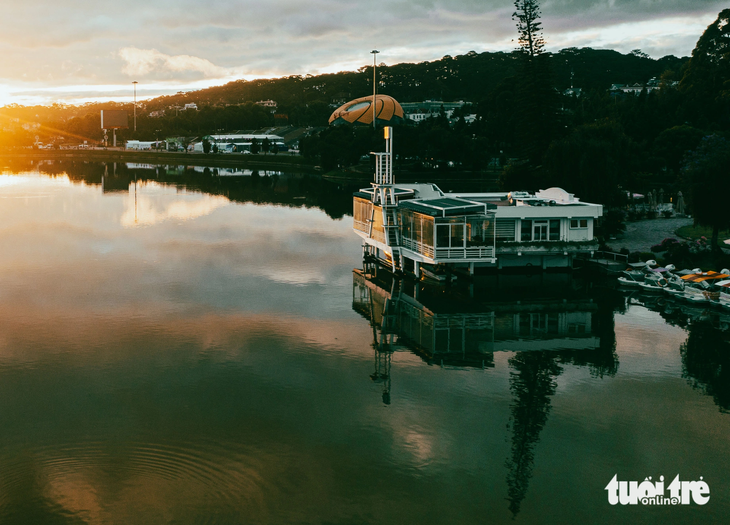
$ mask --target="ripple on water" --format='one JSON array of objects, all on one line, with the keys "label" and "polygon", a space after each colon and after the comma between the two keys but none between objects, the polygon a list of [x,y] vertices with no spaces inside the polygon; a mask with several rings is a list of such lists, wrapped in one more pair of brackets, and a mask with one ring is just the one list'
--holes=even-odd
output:
[{"label": "ripple on water", "polygon": [[262,474],[264,470],[262,456],[259,452],[242,447],[235,443],[129,443],[90,442],[79,444],[61,445],[0,452],[0,523],[17,521],[28,508],[42,508],[56,516],[71,516],[92,522],[104,522],[106,518],[136,514],[145,508],[159,512],[161,507],[169,507],[171,513],[176,514],[183,508],[193,508],[197,512],[207,509],[215,509],[215,515],[260,515],[265,512],[265,494],[272,489]]}]

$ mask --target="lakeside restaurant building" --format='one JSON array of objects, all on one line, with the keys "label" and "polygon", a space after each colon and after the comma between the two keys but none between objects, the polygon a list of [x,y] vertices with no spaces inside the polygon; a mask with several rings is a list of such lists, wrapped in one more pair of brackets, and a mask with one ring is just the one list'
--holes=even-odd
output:
[{"label": "lakeside restaurant building", "polygon": [[375,181],[370,188],[363,188],[354,194],[353,205],[354,231],[362,238],[365,253],[389,264],[395,272],[400,270],[414,273],[418,278],[422,266],[430,267],[440,265],[467,269],[471,274],[478,268],[536,267],[541,268],[571,268],[576,254],[590,253],[598,249],[598,242],[594,236],[595,221],[602,216],[602,205],[583,202],[561,188],[552,188],[531,194],[526,192],[478,193],[445,193],[433,184],[395,184],[392,171],[392,129],[386,128],[386,153],[376,153]]}]

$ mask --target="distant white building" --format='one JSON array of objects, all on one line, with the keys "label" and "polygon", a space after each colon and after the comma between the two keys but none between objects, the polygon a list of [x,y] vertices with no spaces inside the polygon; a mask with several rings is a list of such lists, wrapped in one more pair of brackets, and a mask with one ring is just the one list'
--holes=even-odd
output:
[{"label": "distant white building", "polygon": [[198,109],[197,105],[194,103],[187,103],[183,108],[183,110],[187,110],[191,109],[196,110]]},{"label": "distant white building", "polygon": [[[655,77],[644,84],[640,83],[636,83],[631,85],[619,84],[612,84],[609,90],[612,95],[619,94],[628,94],[639,95],[644,89],[648,93],[661,88],[660,81]],[[668,82],[668,85],[672,87],[676,86],[677,82]]]},{"label": "distant white building", "polygon": [[443,110],[447,118],[451,119],[455,109],[463,107],[467,102],[462,101],[452,102],[448,102],[429,100],[423,102],[405,103],[400,104],[404,112],[405,118],[414,122],[419,122],[429,118],[438,116],[443,108]]},{"label": "distant white building", "polygon": [[132,140],[128,140],[125,145],[125,149],[130,150],[148,150],[157,149],[164,141],[146,141]]}]

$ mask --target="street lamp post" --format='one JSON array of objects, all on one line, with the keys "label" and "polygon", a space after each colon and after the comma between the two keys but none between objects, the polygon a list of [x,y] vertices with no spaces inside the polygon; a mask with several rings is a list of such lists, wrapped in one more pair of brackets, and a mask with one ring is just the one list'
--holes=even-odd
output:
[{"label": "street lamp post", "polygon": [[136,86],[138,83],[137,81],[133,81],[134,95],[134,131],[136,134]]},{"label": "street lamp post", "polygon": [[373,125],[374,131],[376,128],[376,57],[379,52],[378,50],[372,50],[371,52],[373,55],[373,101],[372,105],[373,111]]}]

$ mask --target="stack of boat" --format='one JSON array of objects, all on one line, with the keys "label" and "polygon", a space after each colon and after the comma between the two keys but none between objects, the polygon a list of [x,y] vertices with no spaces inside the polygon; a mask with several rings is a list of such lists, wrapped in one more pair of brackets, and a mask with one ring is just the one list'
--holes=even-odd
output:
[{"label": "stack of boat", "polygon": [[656,265],[656,261],[651,260],[643,263],[634,263],[618,277],[618,281],[621,286],[640,288],[643,292],[666,294],[695,303],[710,303],[730,309],[730,270],[724,269],[720,272],[709,271],[704,272],[700,269],[674,271],[677,269],[672,265],[663,268]]}]

